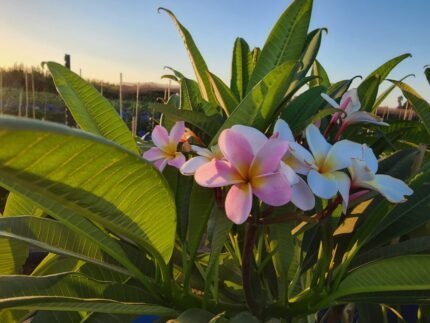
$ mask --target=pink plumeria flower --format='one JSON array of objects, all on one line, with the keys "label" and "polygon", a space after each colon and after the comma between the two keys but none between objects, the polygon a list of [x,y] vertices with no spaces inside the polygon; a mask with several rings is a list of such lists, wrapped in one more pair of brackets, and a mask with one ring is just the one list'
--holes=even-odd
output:
[{"label": "pink plumeria flower", "polygon": [[339,192],[342,197],[345,211],[348,203],[350,186],[350,179],[346,173],[339,171],[352,165],[352,159],[362,155],[362,145],[348,140],[339,141],[332,145],[326,141],[324,137],[317,128],[312,124],[306,128],[306,139],[312,155],[308,152],[302,157],[310,168],[307,179],[310,188],[314,194],[323,199],[329,199],[333,197]]},{"label": "pink plumeria flower", "polygon": [[198,156],[192,158],[185,162],[180,169],[180,171],[183,175],[188,176],[194,175],[198,168],[208,163],[215,158],[219,160],[224,158],[218,146],[213,146],[209,149],[200,147],[199,146],[191,145],[191,148]]},{"label": "pink plumeria flower", "polygon": [[253,194],[268,205],[277,206],[284,205],[290,201],[292,193],[287,177],[281,169],[281,160],[288,149],[288,142],[275,138],[268,139],[259,131],[250,127],[242,126],[235,126],[225,130],[220,135],[218,143],[225,160],[214,159],[196,170],[195,179],[198,184],[205,187],[220,187],[232,185],[226,197],[225,204],[226,215],[233,223],[242,224],[247,220],[252,208]]},{"label": "pink plumeria flower", "polygon": [[[384,122],[377,116],[363,111],[359,111],[361,107],[361,104],[359,100],[358,93],[357,89],[355,88],[348,91],[343,95],[339,104],[333,99],[325,93],[321,93],[321,96],[333,107],[345,111],[346,117],[342,121],[342,125],[340,130],[340,134],[347,127],[352,124],[357,123],[369,123],[379,125],[388,126],[388,124]],[[336,123],[340,116],[340,112],[334,113],[330,122],[332,124]]]},{"label": "pink plumeria flower", "polygon": [[391,176],[382,174],[376,174],[378,167],[378,161],[371,148],[370,148],[363,144],[363,155],[361,159],[355,158],[352,160],[352,164],[348,169],[350,173],[353,187],[362,187],[374,190],[378,192],[382,195],[389,201],[393,203],[399,203],[407,201],[405,197],[413,194],[413,190],[402,181]]},{"label": "pink plumeria flower", "polygon": [[[280,119],[275,124],[273,133],[278,134],[279,138],[288,141],[289,145],[289,148],[283,159],[284,164],[299,174],[307,175],[310,169],[309,163],[312,161],[312,157],[306,149],[296,142],[291,130],[287,123],[284,120]],[[290,181],[292,185],[292,196],[291,201],[295,206],[304,211],[313,209],[315,205],[315,197],[307,184],[301,177],[296,175],[296,181]],[[309,162],[305,161],[309,158]]]},{"label": "pink plumeria flower", "polygon": [[179,169],[185,162],[185,156],[181,153],[177,151],[177,146],[185,131],[185,125],[183,121],[175,123],[169,134],[164,127],[157,125],[152,132],[152,140],[156,147],[151,148],[143,154],[143,158],[151,162],[162,172],[167,164]]}]

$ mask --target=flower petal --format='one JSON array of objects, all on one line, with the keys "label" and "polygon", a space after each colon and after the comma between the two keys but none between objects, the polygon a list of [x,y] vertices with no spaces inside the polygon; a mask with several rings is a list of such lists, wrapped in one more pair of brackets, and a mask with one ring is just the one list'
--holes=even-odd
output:
[{"label": "flower petal", "polygon": [[252,162],[254,157],[253,150],[250,143],[244,135],[236,131],[229,129],[225,129],[221,134],[218,141],[220,149],[225,157],[231,164],[244,178],[248,176],[249,168]]},{"label": "flower petal", "polygon": [[338,109],[339,108],[339,104],[333,99],[328,95],[325,93],[321,93],[321,97],[328,103],[333,107]]},{"label": "flower petal", "polygon": [[213,159],[213,160],[198,168],[195,173],[195,180],[200,186],[209,187],[220,187],[244,182],[241,176],[233,166],[229,162],[220,160]]},{"label": "flower petal", "polygon": [[281,173],[260,176],[252,179],[252,183],[251,183],[253,192],[256,196],[264,202],[269,205],[275,206],[279,206],[283,205],[287,203],[291,200],[292,191],[290,185],[285,178]]},{"label": "flower petal", "polygon": [[288,143],[287,141],[275,138],[269,138],[257,153],[254,158],[250,167],[249,174],[251,177],[256,176],[273,173],[273,172],[278,171],[281,163],[281,161],[288,149]]},{"label": "flower petal", "polygon": [[263,133],[256,129],[252,127],[240,125],[234,125],[231,129],[241,134],[246,138],[248,139],[249,143],[250,143],[254,154],[256,154],[261,148],[268,139]]},{"label": "flower petal", "polygon": [[344,124],[365,123],[369,123],[379,125],[388,126],[390,125],[386,123],[381,120],[382,119],[377,116],[363,111],[356,111],[348,114],[346,118],[343,120]]},{"label": "flower petal", "polygon": [[145,151],[142,157],[146,160],[151,161],[155,161],[160,159],[164,159],[167,157],[165,152],[160,149],[161,148],[155,147],[153,147],[146,151]]},{"label": "flower petal", "polygon": [[153,163],[155,167],[159,169],[160,172],[162,172],[166,166],[168,161],[167,159],[160,159],[158,160]]},{"label": "flower petal", "polygon": [[281,162],[279,172],[284,175],[287,181],[290,185],[292,185],[296,184],[299,180],[300,178],[290,166],[283,162]]},{"label": "flower petal", "polygon": [[311,190],[304,180],[300,177],[299,178],[298,182],[294,185],[292,187],[292,191],[291,202],[298,208],[304,211],[307,211],[313,209],[315,205],[315,197],[312,192]]},{"label": "flower petal", "polygon": [[273,131],[273,133],[278,133],[280,139],[286,140],[290,142],[294,142],[295,140],[291,130],[287,123],[283,120],[282,119],[278,119],[275,124]]},{"label": "flower petal", "polygon": [[319,129],[312,124],[309,124],[306,129],[306,139],[310,149],[317,164],[322,164],[331,147],[333,147],[326,140],[322,134],[320,133]]},{"label": "flower petal", "polygon": [[[295,170],[299,174],[307,175],[311,168],[310,166],[315,164],[314,158],[309,151],[299,144],[292,141],[289,145],[289,149],[287,153],[287,159],[286,163]],[[293,158],[289,158],[288,156],[289,152]],[[296,161],[292,160],[295,159]]]},{"label": "flower petal", "polygon": [[413,194],[413,190],[408,187],[404,182],[388,175],[376,175],[373,181],[363,182],[360,183],[362,187],[370,188],[375,190],[382,194],[387,200],[393,203],[398,203],[405,202],[406,200],[405,196],[409,196],[409,195]]},{"label": "flower petal", "polygon": [[344,110],[348,114],[355,112],[360,110],[361,106],[359,99],[357,88],[353,88],[348,91],[342,96],[340,104],[340,108]]},{"label": "flower petal", "polygon": [[161,148],[168,145],[170,141],[169,136],[167,131],[164,127],[157,125],[152,132],[152,140],[156,146]]},{"label": "flower petal", "polygon": [[328,199],[334,197],[338,190],[337,184],[335,179],[329,174],[321,174],[314,170],[311,170],[308,175],[307,180],[309,186],[313,193],[319,197],[324,199]]},{"label": "flower petal", "polygon": [[246,221],[251,211],[252,207],[252,190],[250,184],[246,183],[247,184],[237,184],[232,186],[227,194],[225,202],[225,208],[227,217],[233,222],[237,224],[241,224]]},{"label": "flower petal", "polygon": [[368,166],[366,162],[360,159],[353,158],[352,161],[351,167],[348,168],[349,171],[352,179],[353,186],[358,187],[362,187],[361,183],[364,182],[371,181],[374,179],[375,175],[372,171]]},{"label": "flower petal", "polygon": [[177,152],[175,155],[175,158],[173,158],[168,160],[168,164],[174,167],[179,169],[182,167],[186,160],[185,156],[181,153]]},{"label": "flower petal", "polygon": [[331,175],[336,181],[337,185],[337,189],[339,192],[342,198],[343,202],[342,201],[343,209],[343,213],[345,213],[346,214],[349,201],[349,194],[351,183],[350,178],[345,173],[341,172],[335,172],[331,173]]},{"label": "flower petal", "polygon": [[185,125],[184,121],[177,121],[174,126],[171,128],[169,137],[171,142],[178,144],[182,137],[185,132]]},{"label": "flower petal", "polygon": [[209,149],[200,147],[195,145],[191,145],[191,149],[196,153],[201,156],[211,159],[213,158],[213,154]]},{"label": "flower petal", "polygon": [[367,166],[373,174],[377,174],[376,173],[378,169],[378,160],[373,151],[371,148],[364,144],[363,147],[363,159],[365,162]]},{"label": "flower petal", "polygon": [[197,157],[192,158],[185,162],[180,169],[180,171],[182,174],[187,176],[194,175],[198,168],[210,162],[210,159],[201,156],[197,156]]},{"label": "flower petal", "polygon": [[350,166],[352,162],[351,158],[361,158],[363,155],[363,145],[347,140],[342,140],[334,144],[328,153],[326,158],[324,162],[323,168],[324,172],[330,172],[346,168]]}]

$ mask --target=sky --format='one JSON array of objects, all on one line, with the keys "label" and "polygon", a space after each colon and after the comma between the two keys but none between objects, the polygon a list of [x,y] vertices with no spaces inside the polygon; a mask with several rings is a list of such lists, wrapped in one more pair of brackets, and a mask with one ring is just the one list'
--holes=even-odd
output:
[{"label": "sky", "polygon": [[[251,47],[257,46],[262,47],[270,31],[283,11],[289,6],[290,0],[104,0],[0,0],[0,66],[10,66],[17,62],[26,65],[38,65],[43,61],[53,60],[62,63],[65,52],[71,55],[73,70],[77,72],[81,70],[83,77],[119,83],[119,73],[123,72],[123,79],[127,82],[163,82],[159,77],[165,73],[164,66],[171,66],[181,71],[189,77],[193,77],[193,71],[181,39],[170,18],[164,13],[157,13],[157,7],[168,7],[190,31],[211,70],[229,84],[232,48],[235,38],[239,36],[245,38]],[[412,72],[417,76],[406,81],[430,101],[430,87],[423,74],[425,64],[430,64],[430,30],[428,26],[429,0],[314,0],[314,4],[310,29],[328,27],[328,34],[324,35],[318,58],[327,71],[332,82],[358,75],[365,76],[387,60],[404,53],[409,53],[413,55],[398,66],[389,77],[399,79]],[[398,90],[385,103],[392,106],[397,103]]]}]

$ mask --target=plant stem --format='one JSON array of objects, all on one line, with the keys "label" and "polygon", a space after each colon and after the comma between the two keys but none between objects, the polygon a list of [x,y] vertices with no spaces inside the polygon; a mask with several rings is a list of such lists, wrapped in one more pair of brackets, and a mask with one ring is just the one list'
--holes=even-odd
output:
[{"label": "plant stem", "polygon": [[252,277],[253,249],[256,241],[257,233],[257,226],[248,222],[247,227],[246,238],[243,252],[242,261],[242,275],[243,285],[245,296],[246,301],[249,308],[251,312],[255,313],[259,307],[259,306],[255,299],[252,284]]}]

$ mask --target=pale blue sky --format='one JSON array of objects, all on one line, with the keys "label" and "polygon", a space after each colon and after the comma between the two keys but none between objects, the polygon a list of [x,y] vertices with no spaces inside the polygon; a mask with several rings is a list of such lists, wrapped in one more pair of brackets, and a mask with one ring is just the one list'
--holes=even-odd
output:
[{"label": "pale blue sky", "polygon": [[[16,62],[35,66],[45,59],[62,62],[65,51],[72,55],[72,68],[77,71],[82,68],[83,77],[117,81],[119,72],[123,72],[125,81],[159,81],[165,65],[174,67],[191,77],[193,73],[181,40],[174,26],[165,13],[157,14],[157,8],[161,6],[171,9],[190,31],[212,71],[227,81],[230,76],[231,53],[234,40],[238,35],[245,38],[251,46],[262,46],[276,20],[289,4],[290,0],[193,0],[136,1],[94,0],[2,0],[0,6],[0,66],[10,65]],[[358,74],[366,75],[386,60],[403,53],[410,52],[413,56],[402,63],[389,77],[400,78],[409,73],[416,73],[416,78],[407,81],[430,101],[430,88],[423,75],[423,66],[430,63],[430,30],[427,26],[430,12],[430,0],[369,0],[365,1],[329,0],[315,0],[311,28],[327,27],[329,31],[323,38],[319,59],[327,70],[332,81],[348,78]],[[398,91],[387,102],[394,106]]]}]

